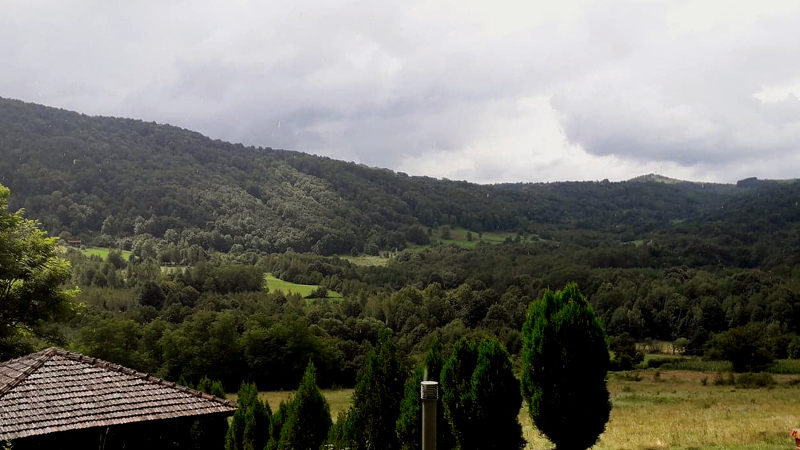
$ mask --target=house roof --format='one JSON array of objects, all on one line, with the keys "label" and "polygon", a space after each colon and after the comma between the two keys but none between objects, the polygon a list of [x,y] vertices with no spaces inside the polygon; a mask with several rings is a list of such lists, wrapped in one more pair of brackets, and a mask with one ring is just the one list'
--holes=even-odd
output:
[{"label": "house roof", "polygon": [[237,409],[234,403],[121,366],[97,359],[55,348],[48,349],[0,364],[0,441],[77,429],[218,413],[232,413]]}]

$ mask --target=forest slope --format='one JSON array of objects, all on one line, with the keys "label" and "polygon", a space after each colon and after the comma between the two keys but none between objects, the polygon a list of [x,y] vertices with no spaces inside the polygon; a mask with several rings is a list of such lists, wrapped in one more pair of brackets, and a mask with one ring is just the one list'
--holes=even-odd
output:
[{"label": "forest slope", "polygon": [[51,233],[79,236],[91,244],[115,245],[135,235],[149,234],[157,238],[169,235],[186,245],[197,245],[208,250],[229,251],[233,246],[267,252],[280,252],[290,248],[324,254],[340,254],[372,248],[401,248],[419,234],[419,227],[458,226],[477,231],[498,230],[549,235],[578,230],[602,234],[605,238],[620,242],[633,241],[654,232],[668,230],[674,222],[703,218],[745,190],[731,185],[669,184],[653,182],[577,182],[486,185],[419,177],[292,151],[250,147],[213,140],[189,130],[136,120],[91,116],[14,100],[0,99],[0,181],[14,192],[12,208],[23,207]]}]

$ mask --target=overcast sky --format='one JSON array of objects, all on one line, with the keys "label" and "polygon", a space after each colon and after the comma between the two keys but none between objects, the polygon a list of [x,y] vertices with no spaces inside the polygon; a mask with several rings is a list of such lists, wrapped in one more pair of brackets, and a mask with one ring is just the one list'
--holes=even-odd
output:
[{"label": "overcast sky", "polygon": [[130,117],[191,128],[212,137],[252,145],[298,150],[421,175],[485,182],[624,179],[651,172],[682,179],[733,182],[744,177],[791,178],[800,176],[800,1],[497,1],[346,1],[0,0],[0,96],[100,115]]}]

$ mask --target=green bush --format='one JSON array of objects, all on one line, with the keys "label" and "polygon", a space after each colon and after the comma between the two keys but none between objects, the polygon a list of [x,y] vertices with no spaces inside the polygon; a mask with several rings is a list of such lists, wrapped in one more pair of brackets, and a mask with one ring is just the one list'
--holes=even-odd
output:
[{"label": "green bush", "polygon": [[710,351],[731,362],[735,372],[760,372],[766,370],[775,358],[768,347],[769,343],[763,332],[763,328],[755,325],[749,325],[731,329],[714,337]]},{"label": "green bush", "polygon": [[762,373],[744,373],[738,376],[735,381],[736,386],[740,388],[759,388],[764,387],[768,388],[776,385],[775,379],[768,373],[760,372]]}]

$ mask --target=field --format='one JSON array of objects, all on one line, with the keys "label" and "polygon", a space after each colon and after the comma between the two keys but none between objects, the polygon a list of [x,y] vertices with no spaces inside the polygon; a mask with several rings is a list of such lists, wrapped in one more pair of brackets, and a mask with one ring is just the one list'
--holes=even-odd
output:
[{"label": "field", "polygon": [[[507,232],[491,231],[480,233],[461,228],[453,228],[450,232],[450,239],[445,239],[441,238],[442,228],[433,231],[431,238],[431,245],[409,245],[409,249],[414,250],[420,250],[429,247],[434,244],[450,245],[453,244],[463,247],[470,248],[474,248],[480,241],[489,244],[502,244],[507,238],[516,239],[518,234],[511,232]],[[539,241],[539,237],[534,235],[519,239],[524,242]],[[467,236],[468,231],[472,236],[471,242]]]},{"label": "field", "polygon": [[[593,449],[600,450],[653,450],[668,449],[691,450],[707,449],[758,450],[785,450],[793,448],[793,442],[789,435],[790,429],[800,427],[800,385],[789,383],[798,377],[777,374],[774,379],[779,382],[774,388],[744,389],[713,385],[715,373],[705,372],[647,370],[638,372],[639,381],[633,381],[636,377],[609,373],[609,388],[611,392],[613,407],[610,421],[600,441]],[[526,450],[554,448],[552,444],[542,437],[533,426],[523,405],[519,418],[528,443]],[[353,391],[349,389],[323,391],[329,401],[334,421],[338,412],[348,408]],[[268,400],[274,412],[281,400],[288,398],[291,392],[261,392],[261,398]],[[580,432],[581,424],[574,425],[576,432]],[[700,381],[704,378],[707,382],[706,386]],[[235,400],[235,394],[228,397]]]},{"label": "field", "polygon": [[[299,294],[304,298],[309,296],[314,291],[320,287],[317,285],[309,285],[297,284],[281,280],[270,274],[266,274],[265,277],[266,284],[270,291],[281,291],[285,293],[294,293]],[[341,298],[342,294],[328,290],[328,298]]]},{"label": "field", "polygon": [[356,265],[361,266],[386,266],[391,259],[386,257],[375,255],[376,256],[368,255],[351,256],[349,255],[343,255],[338,257],[345,260],[346,260]]},{"label": "field", "polygon": [[[330,406],[331,412],[331,416],[335,422],[340,411],[344,411],[350,407],[351,398],[353,393],[353,389],[336,389],[332,390],[322,390]],[[277,411],[281,401],[288,399],[293,392],[291,391],[263,391],[259,393],[259,398],[268,402],[273,412]],[[226,395],[228,399],[235,402],[238,396],[235,393]]]},{"label": "field", "polygon": [[[517,239],[518,234],[511,232],[499,232],[501,231],[479,233],[462,228],[454,228],[450,230],[450,239],[443,239],[441,236],[443,228],[439,228],[432,231],[430,244],[420,245],[407,242],[407,250],[415,252],[419,252],[437,245],[455,245],[467,248],[474,248],[481,242],[488,244],[502,244],[508,238],[513,239]],[[381,255],[372,256],[364,254],[359,256],[343,255],[337,256],[359,266],[386,266],[394,255],[390,252],[383,251]],[[538,235],[530,235],[526,237],[520,237],[521,242],[531,242],[544,241]],[[468,239],[467,233],[471,233],[472,239]]]},{"label": "field", "polygon": [[[611,418],[606,431],[595,449],[637,449],[789,449],[793,443],[787,433],[800,425],[800,388],[788,383],[797,377],[782,375],[774,376],[779,384],[771,389],[744,389],[713,385],[714,373],[702,372],[649,370],[641,372],[641,380],[626,379],[616,374],[610,375],[609,384],[613,406]],[[529,449],[553,448],[551,444],[538,435],[526,415],[521,415]],[[576,424],[576,430],[580,430],[580,424]],[[701,384],[704,377],[707,385]]]},{"label": "field", "polygon": [[[90,247],[83,250],[84,255],[88,257],[94,256],[98,256],[105,260],[108,256],[109,252],[113,249],[106,248],[94,247]],[[123,259],[127,261],[131,253],[131,252],[126,250],[122,250],[122,255]]]}]

